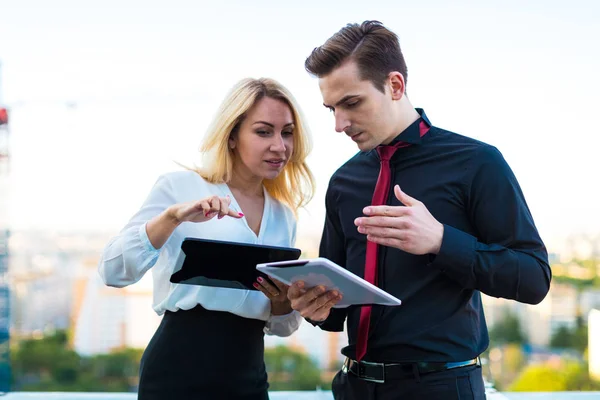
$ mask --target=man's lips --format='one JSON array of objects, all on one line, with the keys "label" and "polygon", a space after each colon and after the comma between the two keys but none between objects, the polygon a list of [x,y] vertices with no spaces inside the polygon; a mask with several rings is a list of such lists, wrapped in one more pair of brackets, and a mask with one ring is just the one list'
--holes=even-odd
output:
[{"label": "man's lips", "polygon": [[360,132],[355,134],[354,134],[350,136],[353,141],[357,141],[362,134],[364,132]]}]

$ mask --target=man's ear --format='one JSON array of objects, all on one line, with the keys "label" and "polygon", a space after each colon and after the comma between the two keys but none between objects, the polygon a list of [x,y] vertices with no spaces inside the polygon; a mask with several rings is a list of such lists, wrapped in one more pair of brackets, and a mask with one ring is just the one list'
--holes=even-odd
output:
[{"label": "man's ear", "polygon": [[405,94],[405,81],[403,76],[400,72],[394,71],[388,75],[388,80],[387,84],[389,85],[391,94],[393,100],[400,100]]}]

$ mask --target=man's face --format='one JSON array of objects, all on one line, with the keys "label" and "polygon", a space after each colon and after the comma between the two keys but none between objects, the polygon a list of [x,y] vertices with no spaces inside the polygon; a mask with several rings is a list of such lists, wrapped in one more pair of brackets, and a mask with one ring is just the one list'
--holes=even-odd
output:
[{"label": "man's face", "polygon": [[319,84],[323,99],[324,106],[328,108],[335,114],[335,131],[340,132],[345,132],[357,145],[361,151],[368,151],[383,143],[387,145],[399,132],[393,132],[392,96],[389,85],[385,83],[385,94],[380,91],[369,81],[360,79],[358,67],[354,61],[349,61],[319,79]]}]

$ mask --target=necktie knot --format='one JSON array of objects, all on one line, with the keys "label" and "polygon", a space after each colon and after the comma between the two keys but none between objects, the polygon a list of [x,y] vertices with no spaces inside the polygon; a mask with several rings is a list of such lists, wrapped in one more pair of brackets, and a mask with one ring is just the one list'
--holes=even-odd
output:
[{"label": "necktie knot", "polygon": [[386,161],[390,162],[389,161],[397,149],[399,147],[395,146],[391,146],[388,145],[384,146],[379,146],[377,147],[377,151],[382,162]]}]

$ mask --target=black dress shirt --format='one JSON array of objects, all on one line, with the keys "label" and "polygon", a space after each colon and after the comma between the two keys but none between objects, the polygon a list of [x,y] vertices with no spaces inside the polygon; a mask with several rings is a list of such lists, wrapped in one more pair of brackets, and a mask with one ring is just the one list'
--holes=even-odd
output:
[{"label": "black dress shirt", "polygon": [[[476,140],[432,126],[423,111],[418,109],[421,117],[432,129],[421,138],[419,134],[419,118],[394,140],[408,142],[411,146],[398,149],[391,161],[392,181],[387,204],[395,206],[401,205],[393,193],[393,186],[398,183],[404,192],[422,202],[436,219],[445,226],[440,252],[436,255],[413,255],[392,247],[379,246],[378,281],[381,288],[404,302],[398,307],[373,306],[366,361],[387,362],[412,361],[461,361],[475,358],[487,348],[489,340],[480,293],[531,304],[538,304],[548,292],[551,279],[546,250],[537,230],[516,178],[499,151],[494,147]],[[380,163],[377,151],[359,152],[334,173],[330,181],[326,196],[326,220],[320,247],[320,256],[328,258],[359,276],[364,276],[366,236],[358,232],[353,220],[363,214],[362,209],[370,203],[379,172]],[[360,307],[354,306],[345,309],[333,309],[327,320],[319,324],[323,330],[341,331],[347,318],[349,343],[341,352],[354,359]]]}]

